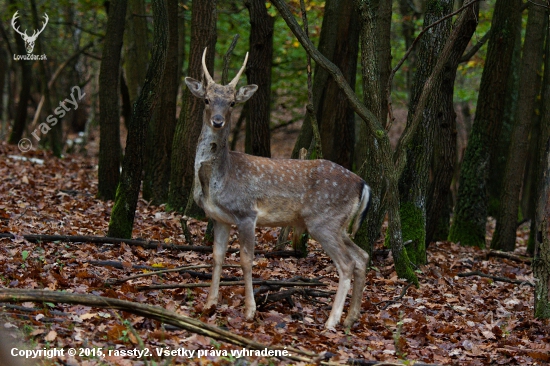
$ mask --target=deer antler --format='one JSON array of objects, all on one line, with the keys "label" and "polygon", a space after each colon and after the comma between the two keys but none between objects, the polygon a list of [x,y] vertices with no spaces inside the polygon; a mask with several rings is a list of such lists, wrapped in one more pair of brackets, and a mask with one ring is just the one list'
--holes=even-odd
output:
[{"label": "deer antler", "polygon": [[39,36],[38,35],[42,33],[48,23],[49,19],[48,15],[46,13],[44,14],[45,22],[43,22],[43,26],[41,30],[37,32],[36,30],[34,31],[32,36],[29,38],[35,39]]},{"label": "deer antler", "polygon": [[18,17],[18,11],[15,11],[17,12],[13,15],[11,24],[14,30],[22,36],[27,37],[29,36],[26,33],[26,29],[24,33],[20,31],[18,26],[17,28],[15,22]]},{"label": "deer antler", "polygon": [[203,53],[202,60],[203,71],[207,82],[207,85],[215,83],[213,79],[209,73],[207,68],[205,60],[207,49],[206,47]]},{"label": "deer antler", "polygon": [[247,51],[243,65],[237,74],[234,78],[228,85],[233,86],[231,87],[236,87],[237,84],[242,73],[245,69],[247,62],[248,57],[248,53]]}]

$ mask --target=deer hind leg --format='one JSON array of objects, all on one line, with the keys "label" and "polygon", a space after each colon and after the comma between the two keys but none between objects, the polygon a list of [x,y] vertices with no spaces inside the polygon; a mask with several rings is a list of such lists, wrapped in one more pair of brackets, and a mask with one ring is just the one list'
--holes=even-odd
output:
[{"label": "deer hind leg", "polygon": [[245,285],[245,318],[251,321],[254,317],[256,309],[256,305],[253,292],[252,277],[252,264],[254,255],[255,235],[255,220],[247,220],[238,224],[240,244],[240,259]]},{"label": "deer hind leg", "polygon": [[230,229],[230,225],[216,221],[214,221],[214,236],[213,259],[213,267],[212,280],[205,308],[205,310],[217,305],[218,300],[220,279],[222,271],[222,267],[227,249]]},{"label": "deer hind leg", "polygon": [[352,300],[351,298],[348,314],[343,324],[345,328],[350,328],[359,317],[360,313],[361,303],[363,293],[366,280],[366,269],[369,261],[369,257],[367,253],[356,245],[348,236],[347,233],[343,233],[343,237],[346,247],[353,256],[355,262],[355,266],[353,272],[353,281]]},{"label": "deer hind leg", "polygon": [[341,230],[332,228],[324,223],[313,227],[309,226],[307,229],[311,236],[319,242],[325,251],[333,261],[337,269],[339,276],[339,282],[337,292],[334,299],[332,309],[329,318],[325,324],[325,328],[332,329],[339,323],[343,310],[347,294],[351,286],[351,279],[354,272],[355,262],[351,254],[348,250],[341,235],[340,234]]}]

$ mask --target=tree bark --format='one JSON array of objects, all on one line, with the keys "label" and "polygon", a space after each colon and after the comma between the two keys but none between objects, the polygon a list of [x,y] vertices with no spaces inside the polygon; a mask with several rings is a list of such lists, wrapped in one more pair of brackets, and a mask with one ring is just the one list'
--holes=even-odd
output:
[{"label": "tree bark", "polygon": [[[10,144],[16,144],[22,139],[27,121],[28,111],[28,102],[31,96],[32,74],[32,65],[33,61],[19,60],[18,62],[21,69],[21,88],[19,92],[19,95],[15,118],[13,124],[11,133],[8,142]],[[14,37],[16,41],[17,52],[22,55],[26,54],[25,45],[23,40],[19,34],[14,30]],[[11,0],[9,4],[14,4]]]},{"label": "tree bark", "polygon": [[520,73],[519,96],[517,112],[511,138],[510,149],[504,176],[500,209],[497,218],[497,223],[491,247],[505,251],[511,251],[515,249],[517,221],[521,186],[524,175],[524,169],[529,147],[529,136],[535,115],[535,105],[540,85],[538,75],[542,70],[544,43],[544,32],[540,32],[547,27],[547,15],[544,7],[546,2],[542,0],[533,0],[529,7],[529,12],[526,29]]},{"label": "tree bark", "polygon": [[[411,91],[407,125],[410,125],[413,116],[417,113],[422,113],[422,124],[418,127],[414,136],[407,147],[407,163],[399,180],[400,205],[399,209],[402,225],[403,240],[410,243],[406,246],[409,257],[416,265],[425,264],[427,260],[425,243],[426,231],[426,206],[431,162],[433,153],[434,137],[436,122],[443,118],[449,120],[448,116],[443,116],[443,94],[434,92],[424,111],[416,111],[417,104],[425,82],[430,75],[450,33],[452,23],[450,18],[437,25],[421,39],[417,55],[418,59],[418,66],[415,74]],[[454,0],[430,0],[427,4],[427,9],[424,19],[424,28],[443,17],[452,12]],[[441,89],[442,75],[435,82],[435,89]]]},{"label": "tree bark", "polygon": [[119,92],[120,52],[122,47],[127,0],[116,0],[110,6],[99,78],[100,132],[100,142],[98,172],[98,198],[105,200],[111,200],[115,198],[117,186],[119,182],[121,153],[120,140],[120,124]]},{"label": "tree bark", "polygon": [[[360,124],[359,129],[356,152],[356,160],[358,168],[358,173],[369,185],[371,189],[370,207],[364,222],[355,236],[356,243],[372,257],[373,244],[380,237],[380,229],[386,213],[386,207],[383,197],[387,194],[388,186],[388,181],[384,174],[383,159],[383,151],[377,141],[377,137],[372,134],[366,125]],[[376,32],[379,19],[379,5],[385,1],[362,2],[356,1],[356,10],[360,15],[361,24],[360,29],[362,76],[363,103],[376,117],[381,123],[385,122],[382,112],[383,88],[381,84],[379,66],[380,68],[378,38]]]},{"label": "tree bark", "polygon": [[[204,102],[192,96],[188,89],[184,87],[183,94],[182,109],[176,127],[172,148],[171,171],[168,204],[170,208],[182,212],[186,209],[188,200],[192,198],[194,171],[194,161],[197,143],[201,129],[204,106]],[[208,47],[206,62],[207,66],[213,76],[214,54],[216,39],[216,23],[217,19],[216,8],[216,0],[206,0],[192,2],[191,33],[188,76],[200,80],[203,74],[201,59],[204,48]],[[198,217],[205,216],[196,204],[192,204],[193,210],[189,213]]]},{"label": "tree bark", "polygon": [[126,14],[126,25],[124,35],[124,43],[125,53],[124,68],[130,99],[130,105],[133,106],[139,95],[145,79],[149,57],[149,51],[147,25],[147,19],[143,16],[145,13],[145,0],[127,0],[128,4]]},{"label": "tree bark", "polygon": [[258,85],[258,90],[249,101],[247,125],[247,132],[249,136],[247,139],[246,152],[253,155],[259,156],[270,157],[270,125],[271,103],[271,75],[273,51],[273,35],[275,18],[268,14],[265,0],[245,0],[245,6],[249,9],[251,27],[249,41],[249,62],[246,69],[248,84],[254,84]]},{"label": "tree bark", "polygon": [[537,188],[537,205],[535,225],[536,231],[533,265],[533,274],[536,280],[537,278],[534,295],[535,307],[535,318],[550,318],[550,41],[550,29],[547,28],[546,35],[547,39],[546,43],[542,97],[542,108],[541,129],[539,137],[539,143],[541,147],[546,147],[545,152],[540,155],[538,163],[540,168],[539,185]]},{"label": "tree bark", "polygon": [[441,106],[439,122],[435,124],[437,138],[435,140],[432,173],[433,177],[428,190],[426,220],[426,245],[435,240],[446,240],[449,232],[450,216],[452,209],[452,201],[451,184],[455,169],[456,157],[456,115],[453,101],[455,80],[458,66],[460,62],[460,57],[464,52],[476,29],[478,21],[479,3],[475,3],[469,15],[453,48],[452,53],[443,71],[439,94],[441,95]]},{"label": "tree bark", "polygon": [[503,183],[503,172],[505,171],[507,160],[509,153],[512,130],[517,111],[519,91],[521,54],[522,48],[522,41],[521,37],[522,27],[519,22],[515,30],[516,34],[515,44],[509,73],[506,88],[505,102],[502,119],[502,126],[498,137],[494,147],[494,152],[489,163],[489,173],[487,185],[488,199],[488,206],[487,213],[489,216],[496,217],[500,209],[500,201],[502,193]]},{"label": "tree bark", "polygon": [[178,9],[177,2],[165,0],[168,14],[168,46],[166,60],[166,65],[161,83],[161,97],[150,124],[147,142],[147,155],[143,187],[143,196],[147,201],[151,200],[154,205],[159,205],[167,201],[170,178],[172,144],[176,123],[176,112],[178,81]]},{"label": "tree bark", "polygon": [[[335,162],[349,169],[353,166],[353,154],[355,141],[355,115],[344,94],[326,70],[316,65],[313,84],[313,102],[316,118],[319,125],[324,158]],[[324,56],[338,66],[348,84],[354,89],[357,66],[357,59],[360,25],[356,7],[353,0],[330,0],[326,3],[318,49]],[[292,157],[297,159],[301,148],[309,149],[313,136],[310,117],[306,114],[300,133],[293,150]]]},{"label": "tree bark", "polygon": [[109,224],[108,236],[124,238],[131,238],[134,219],[141,183],[141,177],[143,169],[143,163],[145,139],[147,128],[160,92],[161,81],[165,66],[168,40],[168,22],[165,0],[153,0],[154,34],[154,44],[151,60],[142,90],[135,104],[127,139],[126,154],[123,163],[123,168]]},{"label": "tree bark", "polygon": [[491,36],[489,41],[486,61],[482,76],[475,118],[471,134],[462,165],[459,183],[458,200],[455,210],[454,220],[449,233],[449,240],[471,246],[484,247],[487,215],[487,185],[488,167],[495,140],[498,136],[500,131],[505,98],[506,88],[515,41],[515,28],[521,19],[520,7],[521,0],[497,0],[493,16]]}]

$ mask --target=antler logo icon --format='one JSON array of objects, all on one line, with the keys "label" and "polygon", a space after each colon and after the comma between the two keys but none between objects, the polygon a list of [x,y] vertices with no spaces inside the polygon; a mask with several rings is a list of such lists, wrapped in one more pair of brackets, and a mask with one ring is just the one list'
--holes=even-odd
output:
[{"label": "antler logo icon", "polygon": [[47,24],[49,19],[45,12],[44,17],[43,28],[39,31],[34,30],[33,34],[30,36],[27,35],[27,30],[21,32],[15,23],[18,17],[18,10],[17,12],[13,15],[11,24],[14,30],[21,35],[25,43],[25,47],[28,54],[32,53],[34,48],[35,42],[37,38],[43,31]]}]

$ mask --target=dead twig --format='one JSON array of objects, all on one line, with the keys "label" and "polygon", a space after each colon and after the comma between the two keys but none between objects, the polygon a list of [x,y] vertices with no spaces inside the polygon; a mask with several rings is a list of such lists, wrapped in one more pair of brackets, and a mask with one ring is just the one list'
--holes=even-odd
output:
[{"label": "dead twig", "polygon": [[474,271],[472,272],[460,273],[456,276],[461,277],[463,277],[478,276],[491,279],[494,281],[510,283],[522,285],[525,284],[534,287],[534,284],[528,281],[517,280],[506,277],[501,277],[489,275],[479,271]]},{"label": "dead twig", "polygon": [[519,262],[530,264],[532,263],[532,258],[527,257],[510,253],[499,251],[494,250],[490,250],[486,255],[487,259],[491,257],[495,257],[508,259]]},{"label": "dead twig", "polygon": [[383,310],[384,310],[388,308],[391,304],[396,303],[403,298],[407,291],[413,284],[414,283],[409,283],[408,285],[404,287],[399,296],[391,300],[385,300],[378,302],[372,303],[375,305],[379,305],[383,303],[387,303],[380,309]]},{"label": "dead twig", "polygon": [[[185,272],[192,269],[209,268],[213,265],[196,265],[194,266],[188,266],[156,271],[152,270],[151,272],[143,273],[131,276],[116,280],[109,280],[105,283],[109,285],[114,285],[123,283],[127,281],[139,278],[166,273],[177,272]],[[224,265],[221,267],[228,268],[240,268],[240,265]]]},{"label": "dead twig", "polygon": [[[307,286],[328,286],[324,283],[297,282],[283,281],[257,280],[256,281],[252,281],[253,285],[281,286],[282,287]],[[146,290],[168,289],[185,288],[206,287],[210,287],[211,283],[191,283],[187,284],[170,284],[162,285],[140,286],[136,288],[141,291]],[[224,282],[220,282],[220,286],[227,286],[244,285],[244,281],[236,281]]]}]

